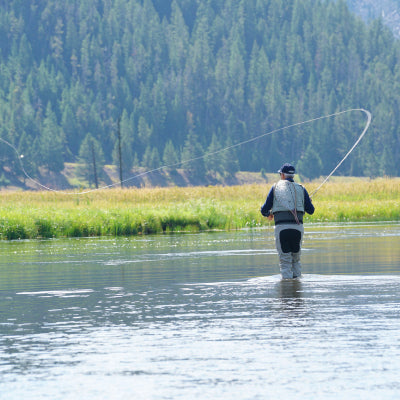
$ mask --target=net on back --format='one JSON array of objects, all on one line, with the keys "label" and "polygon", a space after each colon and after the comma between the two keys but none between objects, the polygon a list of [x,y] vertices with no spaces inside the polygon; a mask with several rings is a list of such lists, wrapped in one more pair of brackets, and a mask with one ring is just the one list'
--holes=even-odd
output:
[{"label": "net on back", "polygon": [[274,200],[276,200],[280,206],[286,209],[291,212],[294,217],[297,224],[301,224],[298,219],[297,212],[296,208],[297,200],[296,188],[294,183],[287,180],[282,180],[275,184],[274,193]]}]

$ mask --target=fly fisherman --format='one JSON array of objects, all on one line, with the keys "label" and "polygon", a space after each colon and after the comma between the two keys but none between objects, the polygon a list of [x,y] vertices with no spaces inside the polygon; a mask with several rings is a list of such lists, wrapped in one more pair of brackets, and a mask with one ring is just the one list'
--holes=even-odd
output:
[{"label": "fly fisherman", "polygon": [[307,190],[302,186],[294,182],[295,168],[291,164],[285,163],[278,172],[280,174],[281,180],[272,186],[265,202],[261,209],[261,214],[270,220],[275,219],[275,242],[279,257],[280,270],[283,279],[291,279],[301,277],[301,268],[300,259],[302,238],[304,233],[303,220],[304,213],[313,214],[314,208]]}]

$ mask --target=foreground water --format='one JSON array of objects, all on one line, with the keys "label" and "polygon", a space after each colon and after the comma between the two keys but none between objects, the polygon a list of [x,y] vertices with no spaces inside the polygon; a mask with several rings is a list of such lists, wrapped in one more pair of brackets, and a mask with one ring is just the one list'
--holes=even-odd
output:
[{"label": "foreground water", "polygon": [[398,373],[400,369],[400,224],[307,227],[302,260],[304,276],[300,281],[280,281],[272,230],[143,237],[0,242],[0,399],[193,399],[294,399],[397,399],[400,392]]}]

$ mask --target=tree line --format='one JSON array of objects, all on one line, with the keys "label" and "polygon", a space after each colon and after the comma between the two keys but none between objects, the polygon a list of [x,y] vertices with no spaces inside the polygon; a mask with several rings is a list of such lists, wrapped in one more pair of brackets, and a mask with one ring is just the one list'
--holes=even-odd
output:
[{"label": "tree line", "polygon": [[[210,175],[230,176],[239,170],[254,171],[274,171],[285,161],[295,162],[302,176],[312,178],[329,173],[359,136],[365,123],[363,115],[354,113],[285,130],[243,146],[233,145],[281,127],[350,108],[365,108],[373,113],[373,124],[365,139],[340,170],[341,174],[372,176],[400,174],[399,156],[400,44],[379,18],[367,24],[350,12],[344,0],[83,0],[26,2],[7,0],[0,3],[0,137],[12,143],[24,157],[24,166],[31,176],[38,176],[41,167],[54,172],[61,172],[67,162],[80,163],[82,176],[94,185],[94,177],[88,166],[94,158],[99,171],[104,164],[122,165],[126,177],[136,168],[154,169],[164,165],[184,168],[191,177]],[[13,149],[0,144],[0,186],[6,171],[22,177]],[[226,147],[230,149],[207,158],[202,156]]]}]

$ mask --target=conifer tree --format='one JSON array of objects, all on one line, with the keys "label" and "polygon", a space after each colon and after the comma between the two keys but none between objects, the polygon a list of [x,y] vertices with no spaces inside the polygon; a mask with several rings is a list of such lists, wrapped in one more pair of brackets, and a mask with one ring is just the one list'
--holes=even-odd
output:
[{"label": "conifer tree", "polygon": [[221,157],[221,153],[215,153],[222,149],[218,139],[215,133],[212,135],[212,140],[207,150],[207,154],[210,154],[204,158],[204,160],[206,171],[214,175],[218,174],[218,173],[222,174],[223,171],[222,166]]},{"label": "conifer tree", "polygon": [[78,168],[78,175],[85,179],[89,185],[93,185],[98,188],[99,182],[103,175],[102,170],[104,166],[104,154],[100,144],[89,132],[83,141],[79,151]]},{"label": "conifer tree", "polygon": [[171,140],[169,140],[166,144],[164,149],[163,156],[163,164],[167,166],[167,170],[171,171],[175,171],[176,170],[179,159],[177,152]]},{"label": "conifer tree", "polygon": [[[129,172],[133,166],[134,154],[134,127],[133,114],[130,119],[126,110],[124,110],[121,117],[119,124],[119,133],[117,132],[113,133],[114,141],[114,145],[112,155],[113,164],[118,166],[119,169],[120,165],[120,160],[122,163],[122,170],[125,175],[129,174]],[[116,128],[118,131],[118,122]]]},{"label": "conifer tree", "polygon": [[297,169],[299,174],[304,177],[311,179],[317,178],[321,175],[322,163],[321,159],[318,154],[310,144],[306,150],[304,154],[300,159],[297,165]]},{"label": "conifer tree", "polygon": [[141,164],[144,168],[148,169],[152,169],[152,148],[149,146],[147,146],[142,158],[142,162]]},{"label": "conifer tree", "polygon": [[[20,153],[21,161],[23,168],[30,177],[34,178],[37,174],[37,167],[35,163],[34,157],[35,153],[33,147],[33,142],[26,132],[24,132],[20,139],[18,147],[18,152]],[[23,178],[25,183],[27,177],[26,177],[24,172],[20,170],[20,174]]]},{"label": "conifer tree", "polygon": [[203,179],[205,175],[205,169],[204,160],[202,157],[204,153],[201,145],[196,134],[192,130],[188,135],[183,148],[182,153],[182,166],[188,173],[191,178],[199,179]]},{"label": "conifer tree", "polygon": [[229,137],[225,142],[224,148],[226,148],[226,150],[220,153],[221,166],[223,173],[225,177],[231,177],[235,175],[240,169],[239,161],[238,160],[237,151],[235,147],[232,147],[232,143]]},{"label": "conifer tree", "polygon": [[57,173],[63,170],[64,166],[63,143],[62,134],[56,119],[55,115],[49,102],[46,109],[46,114],[41,131],[40,140],[40,148],[41,164],[45,166],[49,171]]},{"label": "conifer tree", "polygon": [[159,153],[157,148],[155,146],[152,150],[150,160],[150,168],[153,169],[157,169],[161,166],[161,162]]}]

